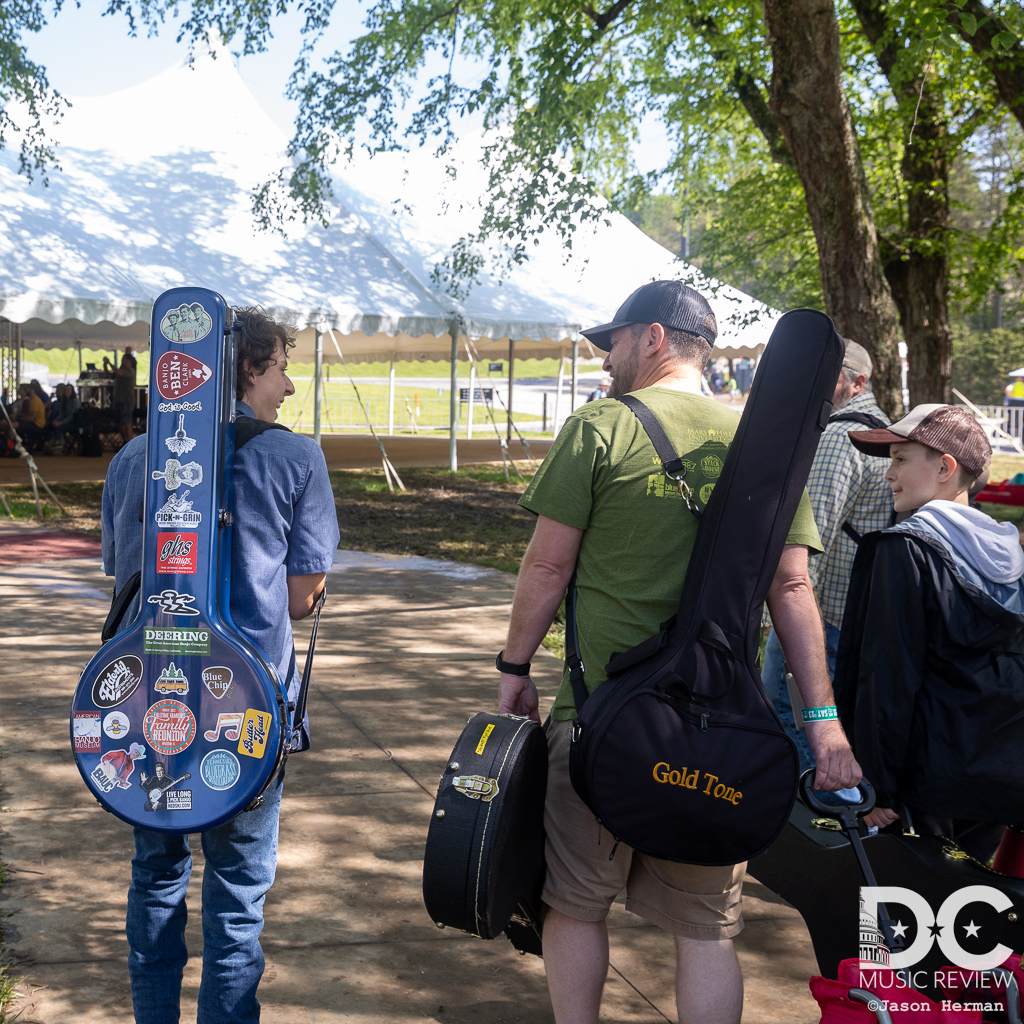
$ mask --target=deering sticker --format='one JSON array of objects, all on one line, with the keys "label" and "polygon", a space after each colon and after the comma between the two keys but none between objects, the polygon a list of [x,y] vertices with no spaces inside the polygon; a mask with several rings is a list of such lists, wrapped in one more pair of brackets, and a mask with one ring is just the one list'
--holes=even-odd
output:
[{"label": "deering sticker", "polygon": [[206,655],[210,654],[210,628],[200,627],[195,629],[179,628],[163,628],[145,627],[144,632],[144,652],[156,654],[183,654]]},{"label": "deering sticker", "polygon": [[271,714],[247,708],[242,726],[241,735],[237,749],[238,753],[259,759],[264,757],[269,728],[271,723]]}]

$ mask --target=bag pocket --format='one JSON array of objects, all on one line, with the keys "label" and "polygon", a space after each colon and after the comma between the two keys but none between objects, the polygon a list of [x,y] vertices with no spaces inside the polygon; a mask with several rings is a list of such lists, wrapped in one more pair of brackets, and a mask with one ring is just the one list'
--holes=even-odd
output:
[{"label": "bag pocket", "polygon": [[584,765],[588,804],[604,827],[628,846],[661,859],[705,865],[735,864],[762,853],[784,827],[795,798],[799,762],[794,744],[774,721],[686,706],[655,689],[642,689],[629,696],[597,730],[591,722]]}]

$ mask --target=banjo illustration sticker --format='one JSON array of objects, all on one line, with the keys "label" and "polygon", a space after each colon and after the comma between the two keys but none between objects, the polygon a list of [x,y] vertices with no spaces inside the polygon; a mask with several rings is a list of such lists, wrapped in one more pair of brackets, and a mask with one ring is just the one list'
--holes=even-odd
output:
[{"label": "banjo illustration sticker", "polygon": [[157,360],[155,375],[157,389],[161,397],[172,401],[196,391],[212,378],[212,368],[203,362],[185,353],[173,351],[163,353]]},{"label": "banjo illustration sticker", "polygon": [[193,714],[188,706],[176,700],[167,699],[159,701],[152,705],[146,715],[143,727],[144,734],[151,747],[158,753],[169,755],[182,753],[192,742],[196,733],[196,722]]},{"label": "banjo illustration sticker", "polygon": [[198,526],[202,519],[202,514],[193,510],[193,502],[187,499],[191,491],[187,489],[180,493],[171,493],[164,504],[155,512],[155,521],[159,527],[192,528]]},{"label": "banjo illustration sticker", "polygon": [[193,461],[183,465],[176,459],[166,459],[164,470],[153,470],[151,475],[154,480],[163,479],[167,490],[177,490],[183,483],[190,486],[196,486],[202,482],[203,476],[202,466],[198,463]]},{"label": "banjo illustration sticker", "polygon": [[178,427],[173,436],[166,438],[164,442],[166,446],[175,456],[179,456],[192,450],[197,443],[197,440],[186,436],[186,432],[184,428],[184,423],[185,417],[183,413],[179,415],[179,422]]},{"label": "banjo illustration sticker", "polygon": [[144,811],[179,810],[191,810],[192,796],[191,790],[176,790],[179,784],[191,778],[191,773],[186,773],[181,776],[174,778],[167,774],[165,765],[161,762],[156,762],[153,776],[141,771],[139,785],[147,794]]},{"label": "banjo illustration sticker", "polygon": [[101,792],[108,793],[116,786],[121,789],[131,789],[130,777],[134,770],[134,762],[146,757],[145,749],[141,744],[132,743],[129,750],[120,749],[111,751],[103,755],[97,765],[90,774],[90,778]]},{"label": "banjo illustration sticker", "polygon": [[200,341],[208,335],[212,326],[212,319],[200,302],[183,303],[176,308],[168,311],[160,322],[160,333],[171,342],[188,344]]}]

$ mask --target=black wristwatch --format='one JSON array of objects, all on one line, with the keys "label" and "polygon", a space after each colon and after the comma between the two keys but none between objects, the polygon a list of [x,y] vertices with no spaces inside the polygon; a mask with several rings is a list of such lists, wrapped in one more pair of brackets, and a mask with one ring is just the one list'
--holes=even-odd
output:
[{"label": "black wristwatch", "polygon": [[504,660],[504,649],[498,653],[495,660],[496,668],[503,673],[519,676],[525,676],[529,675],[531,666],[529,662],[522,664],[511,663]]}]

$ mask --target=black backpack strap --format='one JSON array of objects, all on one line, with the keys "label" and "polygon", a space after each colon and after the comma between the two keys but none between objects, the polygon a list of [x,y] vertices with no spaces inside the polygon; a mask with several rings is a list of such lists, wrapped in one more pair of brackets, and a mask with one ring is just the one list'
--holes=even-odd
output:
[{"label": "black backpack strap", "polygon": [[114,594],[111,606],[102,628],[101,641],[105,643],[114,637],[124,616],[140,589],[141,579],[141,570],[129,578],[121,589]]},{"label": "black backpack strap", "polygon": [[566,621],[565,638],[565,658],[569,673],[576,712],[578,715],[588,697],[584,676],[585,670],[579,654],[577,611],[578,596],[577,589],[577,574],[575,568],[567,589],[565,600],[565,617]]},{"label": "black backpack strap", "polygon": [[633,395],[626,395],[616,399],[631,409],[639,420],[662,462],[665,474],[678,483],[681,495],[691,513],[698,518],[702,512],[695,502],[692,490],[684,481],[687,470],[681,458],[675,451],[659,420],[647,406]]},{"label": "black backpack strap", "polygon": [[876,429],[885,429],[889,426],[882,419],[872,414],[855,411],[848,411],[836,413],[830,416],[828,423],[845,422],[853,422]]},{"label": "black backpack strap", "polygon": [[311,677],[311,672],[321,613],[326,597],[326,584],[317,602],[309,643],[299,690],[292,715],[292,729],[288,752],[293,752],[298,750],[301,744],[301,730],[305,718],[308,693]]},{"label": "black backpack strap", "polygon": [[254,437],[270,429],[290,430],[281,423],[260,420],[243,414],[238,414],[235,421],[235,447],[236,451]]}]

